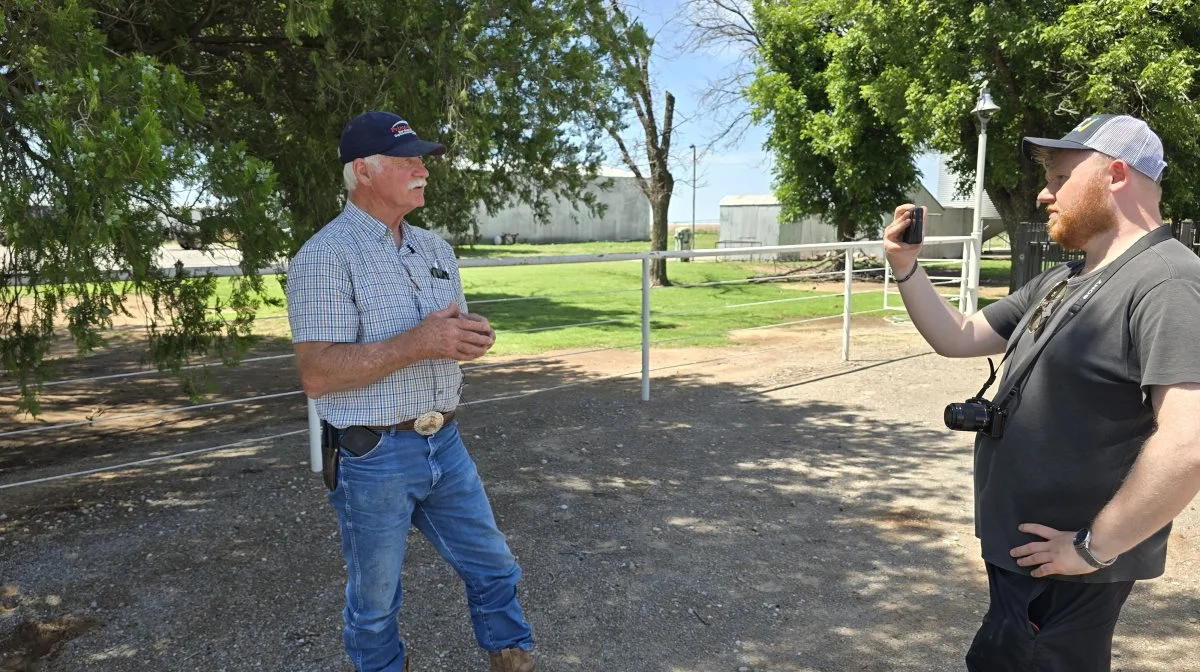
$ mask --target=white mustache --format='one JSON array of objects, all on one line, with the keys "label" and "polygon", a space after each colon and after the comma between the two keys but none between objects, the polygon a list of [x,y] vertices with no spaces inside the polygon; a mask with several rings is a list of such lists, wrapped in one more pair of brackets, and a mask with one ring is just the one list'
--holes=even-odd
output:
[{"label": "white mustache", "polygon": [[426,186],[427,182],[425,179],[418,178],[411,180],[408,184],[408,188],[411,189],[422,188]]}]

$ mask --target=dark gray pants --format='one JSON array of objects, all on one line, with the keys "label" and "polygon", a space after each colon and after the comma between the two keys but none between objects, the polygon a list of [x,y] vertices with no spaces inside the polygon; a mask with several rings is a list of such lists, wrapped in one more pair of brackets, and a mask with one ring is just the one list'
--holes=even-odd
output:
[{"label": "dark gray pants", "polygon": [[1112,636],[1121,609],[1133,587],[1134,581],[1114,583],[1083,583],[1034,578],[987,564],[990,593],[990,607],[966,657],[968,672],[1110,672]]}]

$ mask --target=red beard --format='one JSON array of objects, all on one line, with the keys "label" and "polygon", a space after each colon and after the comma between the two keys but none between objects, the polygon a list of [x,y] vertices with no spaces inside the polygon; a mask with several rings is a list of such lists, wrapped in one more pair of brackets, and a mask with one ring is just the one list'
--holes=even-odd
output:
[{"label": "red beard", "polygon": [[1067,249],[1080,250],[1096,236],[1115,229],[1117,222],[1116,212],[1110,207],[1106,176],[1101,174],[1093,177],[1080,195],[1079,204],[1068,209],[1059,211],[1056,219],[1052,218],[1049,228],[1049,233],[1052,239]]}]

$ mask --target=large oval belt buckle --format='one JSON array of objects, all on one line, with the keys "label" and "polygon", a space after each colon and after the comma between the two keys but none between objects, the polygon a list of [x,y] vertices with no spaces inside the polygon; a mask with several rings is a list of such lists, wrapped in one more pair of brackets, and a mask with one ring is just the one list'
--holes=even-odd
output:
[{"label": "large oval belt buckle", "polygon": [[414,430],[419,434],[423,436],[431,436],[441,429],[444,423],[443,414],[435,411],[431,411],[423,414],[414,420]]}]

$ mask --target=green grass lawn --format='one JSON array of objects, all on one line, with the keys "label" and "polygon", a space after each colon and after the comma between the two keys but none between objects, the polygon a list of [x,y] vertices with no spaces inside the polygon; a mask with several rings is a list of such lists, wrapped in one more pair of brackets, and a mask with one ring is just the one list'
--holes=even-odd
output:
[{"label": "green grass lawn", "polygon": [[[604,346],[637,345],[640,339],[641,262],[608,262],[587,264],[463,269],[464,286],[472,311],[487,316],[499,333],[494,353],[505,354]],[[743,279],[762,274],[762,267],[731,263],[686,263],[674,261],[668,263],[668,275],[677,286],[651,290],[652,343],[688,345],[728,343],[730,330],[841,314],[843,296],[822,297],[822,293],[806,289],[812,283],[751,283],[704,286],[686,286],[693,284]],[[854,296],[855,311],[881,308],[882,292]],[[861,283],[856,290],[881,289],[879,284]],[[568,329],[550,329],[567,324],[586,324]],[[537,297],[532,300],[514,301],[517,297]]]},{"label": "green grass lawn", "polygon": [[[640,261],[575,264],[472,268],[461,269],[470,310],[487,316],[498,333],[495,354],[537,353],[549,350],[623,346],[635,347],[640,343],[641,265]],[[701,284],[781,274],[800,265],[765,262],[668,261],[668,276],[676,286],[651,290],[652,343],[662,346],[728,344],[731,330],[830,316],[830,325],[842,314],[842,295],[825,296],[813,290],[813,281],[740,283],[705,286]],[[627,243],[581,243],[557,245],[481,245],[460,250],[461,257],[553,256],[646,251],[646,240]],[[859,281],[854,284],[854,311],[876,310],[882,307],[882,283]],[[1006,283],[1008,262],[984,261],[984,278],[1003,276]],[[286,308],[264,305],[258,316],[279,318],[286,315]],[[930,265],[937,274],[958,274],[958,264]],[[275,278],[265,278],[265,285],[275,296],[282,296]],[[716,234],[701,237],[701,244],[716,242]],[[890,296],[890,305],[901,305],[898,294]],[[822,278],[825,282],[840,282],[839,275]],[[279,321],[272,334],[279,335]],[[942,293],[955,292],[944,286]]]},{"label": "green grass lawn", "polygon": [[[1011,263],[1009,259],[982,259],[980,269],[980,285],[985,286],[1008,286],[1010,273]],[[934,262],[925,263],[926,273],[936,273],[940,275],[956,275],[960,273],[961,265],[957,262],[952,264],[948,263],[942,264]]]}]

